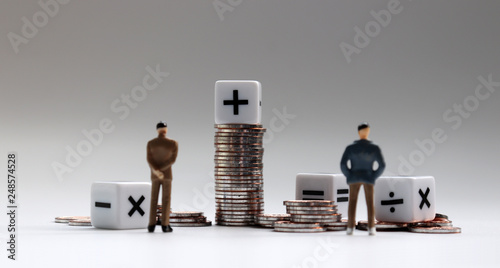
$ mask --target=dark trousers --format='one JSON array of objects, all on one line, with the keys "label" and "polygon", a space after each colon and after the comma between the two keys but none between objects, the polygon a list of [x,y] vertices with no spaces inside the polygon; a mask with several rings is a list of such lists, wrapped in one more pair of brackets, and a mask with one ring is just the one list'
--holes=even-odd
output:
[{"label": "dark trousers", "polygon": [[150,212],[149,225],[156,225],[156,221],[158,198],[160,187],[162,187],[162,212],[161,225],[165,226],[169,225],[170,211],[171,195],[171,191],[172,179],[164,179],[152,178],[152,184],[151,199]]},{"label": "dark trousers", "polygon": [[368,212],[368,228],[375,227],[375,218],[374,195],[374,184],[364,183],[353,183],[348,186],[350,187],[349,194],[348,218],[348,228],[354,228],[356,224],[356,210],[358,195],[361,186],[362,184],[365,192],[366,203]]}]

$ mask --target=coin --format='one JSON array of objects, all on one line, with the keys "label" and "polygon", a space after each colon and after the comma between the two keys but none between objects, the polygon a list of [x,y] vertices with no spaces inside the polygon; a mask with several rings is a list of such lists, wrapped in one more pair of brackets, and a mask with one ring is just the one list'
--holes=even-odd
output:
[{"label": "coin", "polygon": [[286,218],[282,218],[284,219],[276,220],[257,220],[256,218],[255,223],[258,225],[272,225],[275,223],[273,222],[280,221],[290,221],[289,217],[288,219]]},{"label": "coin", "polygon": [[73,220],[69,221],[68,225],[69,224],[71,226],[92,226],[91,221],[90,219],[79,219],[77,220]]},{"label": "coin", "polygon": [[254,150],[250,150],[244,151],[246,150],[238,150],[220,149],[220,151],[217,147],[215,151],[214,157],[239,157],[237,158],[246,157],[258,157],[263,158],[264,150],[264,148],[258,148]]},{"label": "coin", "polygon": [[238,152],[250,154],[263,154],[264,150],[264,149],[257,147],[255,148],[235,147],[220,146],[216,147],[216,152],[219,153],[225,153]]},{"label": "coin", "polygon": [[215,187],[216,193],[239,192],[262,192],[262,189],[263,187],[256,186],[244,188],[240,187],[230,187],[232,188],[226,187],[217,187],[217,186]]},{"label": "coin", "polygon": [[228,211],[226,210],[237,211],[245,211],[243,212],[252,211],[263,211],[264,207],[263,206],[247,207],[246,208],[242,207],[230,207],[216,206],[216,208],[220,209],[221,212]]},{"label": "coin", "polygon": [[[234,216],[238,215],[243,216],[243,215],[247,216],[252,219],[254,219],[254,216],[262,213],[263,210],[261,209],[257,210],[245,210],[241,211],[235,210],[220,210],[216,212],[216,215]],[[250,214],[252,215],[249,215]]]},{"label": "coin", "polygon": [[334,205],[334,201],[326,200],[287,200],[289,201],[285,201],[282,203],[286,206],[315,206],[313,207],[320,206],[330,206]]},{"label": "coin", "polygon": [[261,180],[245,180],[237,181],[217,180],[215,184],[217,186],[219,185],[217,184],[232,185],[230,184],[240,185],[246,183],[250,184],[248,185],[263,184],[263,181]]},{"label": "coin", "polygon": [[215,195],[215,198],[219,199],[223,199],[230,200],[230,202],[234,202],[236,200],[249,200],[257,198],[263,199],[263,194],[249,195],[239,195],[241,196],[233,195],[227,195],[222,194],[218,195]]},{"label": "coin", "polygon": [[214,127],[217,128],[262,128],[262,124],[215,124]]},{"label": "coin", "polygon": [[243,204],[251,202],[253,203],[256,202],[263,202],[263,198],[257,198],[237,199],[221,198],[217,198],[216,196],[216,202],[221,203],[234,204],[243,203]]},{"label": "coin", "polygon": [[215,142],[214,144],[216,148],[222,148],[226,147],[233,148],[258,148],[263,149],[263,144],[261,143],[247,143],[249,142],[241,143],[237,143],[219,142]]},{"label": "coin", "polygon": [[90,217],[88,216],[59,216],[61,217],[56,217],[55,220],[56,223],[69,223],[69,221],[74,220],[90,220]]},{"label": "coin", "polygon": [[217,180],[215,181],[224,180],[232,181],[251,180],[263,180],[263,178],[262,174],[251,174],[253,175],[241,176],[222,175],[216,175],[213,177]]},{"label": "coin", "polygon": [[410,223],[409,226],[412,227],[436,227],[453,226],[451,221],[444,218],[435,218],[434,220],[421,222]]},{"label": "coin", "polygon": [[[408,225],[407,223],[403,223],[387,222],[375,221],[375,227],[377,231],[396,231],[407,230]],[[357,225],[356,224],[356,229],[363,230],[368,230],[368,221],[359,221]]]},{"label": "coin", "polygon": [[254,223],[257,227],[270,228],[274,228],[272,223],[270,224]]},{"label": "coin", "polygon": [[421,233],[431,233],[442,234],[457,233],[461,233],[461,228],[459,227],[445,226],[441,227],[410,227],[408,228],[410,232]]},{"label": "coin", "polygon": [[242,173],[242,174],[246,173],[250,173],[250,174],[247,175],[254,175],[252,173],[256,173],[255,175],[263,175],[262,174],[262,167],[216,167],[215,170],[216,175],[221,175],[232,176],[225,173]]},{"label": "coin", "polygon": [[216,161],[262,161],[262,156],[243,156],[239,157],[233,156],[215,156],[214,159]]},{"label": "coin", "polygon": [[263,137],[215,137],[214,139],[214,143],[217,144],[241,144],[239,145],[248,144],[259,144],[263,147]]},{"label": "coin", "polygon": [[216,168],[262,168],[264,164],[260,163],[238,163],[232,162],[234,163],[216,163]]},{"label": "coin", "polygon": [[222,188],[245,188],[249,187],[254,188],[259,188],[263,187],[263,183],[217,183],[216,181],[215,187]]},{"label": "coin", "polygon": [[266,132],[266,129],[264,128],[257,128],[239,129],[222,128],[217,130],[217,133],[262,133]]},{"label": "coin", "polygon": [[216,216],[215,216],[217,220],[221,220],[234,221],[234,220],[243,221],[254,222],[253,215],[222,215],[216,214]]},{"label": "coin", "polygon": [[280,232],[284,232],[303,233],[309,233],[318,232],[322,232],[326,231],[326,229],[325,227],[307,228],[288,228],[278,227],[274,227],[274,231]]},{"label": "coin", "polygon": [[444,214],[438,213],[436,213],[435,216],[435,218],[443,218],[448,219],[448,216]]},{"label": "coin", "polygon": [[325,226],[327,229],[327,231],[342,231],[347,229],[348,224],[347,220],[343,220],[338,222],[326,224]]},{"label": "coin", "polygon": [[303,215],[329,215],[334,214],[338,211],[336,210],[312,210],[308,211],[302,210],[296,210],[287,208],[286,210],[288,214]]},{"label": "coin", "polygon": [[262,210],[264,207],[264,203],[262,202],[263,203],[247,205],[246,203],[216,203],[216,208],[219,208],[221,212],[222,211],[228,211],[235,210],[233,211],[253,210]]},{"label": "coin", "polygon": [[264,133],[216,133],[215,136],[215,138],[223,137],[240,138],[254,138],[263,139]]},{"label": "coin", "polygon": [[216,151],[214,157],[239,157],[237,158],[246,157],[257,157],[262,159],[263,157],[263,151],[244,152],[238,151],[240,152],[234,152],[220,151]]},{"label": "coin", "polygon": [[217,220],[217,223],[215,224],[222,226],[248,226],[253,224],[253,222],[243,221],[244,222],[232,221],[227,221]]},{"label": "coin", "polygon": [[211,226],[212,224],[212,222],[210,221],[205,221],[207,222],[190,223],[178,223],[172,222],[169,224],[173,227],[200,227]]},{"label": "coin", "polygon": [[274,222],[274,227],[293,228],[314,228],[322,226],[318,223],[299,223],[288,221],[278,221]]},{"label": "coin", "polygon": [[330,223],[325,226],[329,227],[341,227],[343,226],[347,227],[348,221],[347,219],[341,219],[341,220],[336,222]]},{"label": "coin", "polygon": [[309,215],[291,214],[291,215],[293,219],[323,219],[327,220],[341,217],[341,214],[337,214],[333,213],[335,214],[325,215]]},{"label": "coin", "polygon": [[326,227],[326,230],[329,231],[343,231],[347,230],[347,225],[345,226],[330,226]]},{"label": "coin", "polygon": [[297,218],[292,215],[291,220],[291,221],[299,223],[311,223],[311,222],[315,223],[328,224],[338,222],[341,220],[341,217],[337,216],[331,218],[325,219],[320,219],[306,218],[308,219],[301,218]]},{"label": "coin", "polygon": [[217,164],[231,164],[229,163],[236,164],[262,164],[261,159],[254,158],[256,159],[253,160],[243,160],[231,158],[226,158],[228,159],[218,159],[214,160],[214,163]]},{"label": "coin", "polygon": [[272,220],[277,221],[281,220],[282,221],[286,221],[290,219],[291,215],[289,214],[260,214],[255,216],[256,220],[262,221],[263,220]]},{"label": "coin", "polygon": [[226,171],[224,172],[217,172],[214,174],[218,175],[227,176],[242,176],[242,177],[246,176],[257,175],[262,176],[262,171],[248,172],[230,172]]},{"label": "coin", "polygon": [[170,217],[198,217],[203,216],[203,212],[187,211],[181,211],[183,212],[176,211],[172,211],[174,212],[170,212]]},{"label": "coin", "polygon": [[202,216],[203,217],[182,217],[176,218],[170,217],[169,221],[172,223],[172,222],[179,223],[193,223],[206,222],[206,217]]},{"label": "coin", "polygon": [[216,189],[215,191],[215,195],[237,196],[252,196],[256,195],[263,194],[263,190],[259,190],[253,189],[244,191],[234,190],[236,191],[226,189],[220,190]]}]

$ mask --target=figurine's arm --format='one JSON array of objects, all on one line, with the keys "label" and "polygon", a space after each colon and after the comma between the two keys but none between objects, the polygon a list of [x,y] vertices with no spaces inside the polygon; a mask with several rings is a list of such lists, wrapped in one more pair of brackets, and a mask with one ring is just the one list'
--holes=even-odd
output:
[{"label": "figurine's arm", "polygon": [[376,161],[378,162],[378,166],[377,170],[374,171],[374,177],[377,178],[382,174],[384,170],[386,165],[382,154],[380,148],[377,147],[376,154]]},{"label": "figurine's arm", "polygon": [[349,149],[347,148],[346,148],[341,159],[341,161],[340,165],[342,173],[347,177],[350,177],[351,172],[352,171],[348,168],[347,163],[349,159],[349,152],[348,154]]},{"label": "figurine's arm", "polygon": [[165,171],[169,168],[175,163],[178,151],[178,145],[176,141],[174,141],[175,145],[171,156],[167,161],[165,165],[160,168],[161,171]]},{"label": "figurine's arm", "polygon": [[147,146],[147,161],[150,167],[150,169],[154,171],[155,170],[159,170],[159,167],[157,167],[153,160],[152,154],[151,152],[150,143],[148,143]]}]

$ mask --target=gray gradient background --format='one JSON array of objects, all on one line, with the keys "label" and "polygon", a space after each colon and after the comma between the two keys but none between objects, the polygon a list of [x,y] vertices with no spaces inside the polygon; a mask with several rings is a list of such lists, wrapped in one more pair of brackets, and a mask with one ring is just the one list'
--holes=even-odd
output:
[{"label": "gray gradient background", "polygon": [[[499,137],[500,87],[454,130],[443,118],[444,112],[474,93],[479,77],[491,75],[494,82],[500,81],[500,1],[401,1],[402,12],[392,16],[391,22],[347,63],[339,43],[354,44],[355,26],[362,28],[373,19],[369,11],[386,9],[388,0],[357,1],[262,1],[244,0],[220,20],[211,1],[73,1],[60,7],[59,12],[15,53],[7,37],[9,31],[20,35],[23,15],[30,19],[40,8],[36,1],[7,1],[0,2],[0,86],[2,93],[0,111],[2,153],[19,152],[18,185],[21,225],[35,234],[38,228],[53,228],[52,218],[61,215],[89,215],[90,184],[96,180],[118,180],[149,181],[149,169],[145,160],[145,145],[155,134],[154,124],[161,119],[169,121],[169,136],[180,143],[179,157],[174,167],[173,208],[192,208],[203,211],[213,220],[214,202],[207,190],[213,182],[213,94],[215,80],[224,79],[256,79],[263,85],[263,123],[273,135],[267,137],[264,160],[266,212],[284,212],[282,201],[294,198],[295,176],[298,172],[339,172],[340,157],[346,145],[356,139],[356,125],[362,121],[371,122],[372,129],[371,139],[381,146],[387,163],[386,174],[398,174],[399,156],[407,157],[418,148],[414,140],[428,139],[435,128],[442,128],[448,137],[412,174],[436,176],[437,211],[448,214],[458,226],[464,227],[463,239],[471,231],[470,244],[486,237],[498,241],[500,216],[498,210],[500,147]],[[103,118],[112,119],[115,128],[75,169],[58,180],[51,166],[55,161],[64,163],[68,146],[74,148],[84,138],[82,131],[96,128]],[[110,108],[111,103],[142,83],[146,66],[158,66],[169,76],[122,121]],[[295,116],[283,129],[271,128],[275,112],[284,110]],[[480,234],[474,233],[478,222],[467,222],[473,218],[494,220],[497,227]],[[498,247],[484,251],[474,248],[487,264],[498,263]],[[27,259],[35,250],[28,246],[33,240],[19,240],[21,256]],[[364,219],[364,205],[360,203],[358,217]],[[6,193],[6,183],[0,183],[1,197]],[[6,198],[1,198],[0,205],[6,207]],[[462,265],[473,265],[473,258]],[[2,227],[2,239],[7,236]],[[2,224],[8,222],[3,214]]]}]

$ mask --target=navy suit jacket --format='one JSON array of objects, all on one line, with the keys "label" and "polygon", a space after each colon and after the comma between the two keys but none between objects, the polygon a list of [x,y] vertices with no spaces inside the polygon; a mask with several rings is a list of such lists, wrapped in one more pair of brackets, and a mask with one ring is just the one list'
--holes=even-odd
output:
[{"label": "navy suit jacket", "polygon": [[[380,148],[375,144],[368,140],[356,140],[355,142],[347,147],[342,157],[340,165],[343,173],[346,176],[348,184],[361,182],[362,183],[367,183],[374,184],[376,179],[381,175],[385,168],[385,163]],[[378,168],[373,171],[373,166],[374,162],[378,162]],[[350,162],[350,168],[346,165],[349,160]]]}]

